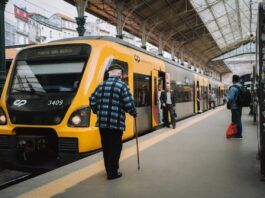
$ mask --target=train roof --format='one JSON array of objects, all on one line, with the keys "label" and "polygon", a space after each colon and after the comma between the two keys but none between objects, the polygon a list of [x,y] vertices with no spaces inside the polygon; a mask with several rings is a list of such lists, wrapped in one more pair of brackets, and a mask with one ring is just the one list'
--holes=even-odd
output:
[{"label": "train roof", "polygon": [[203,76],[211,80],[220,82],[222,82],[206,75],[201,74],[191,70],[171,60],[161,56],[151,53],[144,49],[131,44],[119,38],[108,36],[83,36],[81,37],[75,37],[63,39],[53,41],[49,42],[52,43],[64,41],[68,41],[83,40],[102,40],[114,42],[130,48],[141,52],[151,56],[159,59],[163,61],[178,67],[180,67],[183,69],[201,76]]}]

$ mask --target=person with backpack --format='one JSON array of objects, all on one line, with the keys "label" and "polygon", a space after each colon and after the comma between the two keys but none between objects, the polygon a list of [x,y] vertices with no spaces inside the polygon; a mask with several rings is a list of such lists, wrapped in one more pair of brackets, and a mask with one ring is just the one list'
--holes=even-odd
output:
[{"label": "person with backpack", "polygon": [[239,82],[239,76],[237,75],[233,75],[232,80],[233,84],[229,89],[229,108],[231,109],[232,117],[232,122],[236,124],[237,128],[237,133],[231,138],[237,138],[241,139],[242,137],[242,123],[241,119],[242,111],[242,93],[241,89],[242,85]]}]

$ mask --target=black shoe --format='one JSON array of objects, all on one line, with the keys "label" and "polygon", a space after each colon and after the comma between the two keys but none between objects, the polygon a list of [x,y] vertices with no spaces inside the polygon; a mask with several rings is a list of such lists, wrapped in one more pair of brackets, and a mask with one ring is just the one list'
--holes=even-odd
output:
[{"label": "black shoe", "polygon": [[232,138],[239,139],[243,139],[243,136],[241,135],[234,135],[236,136],[232,136]]},{"label": "black shoe", "polygon": [[173,126],[173,129],[177,128],[175,127],[177,126]]},{"label": "black shoe", "polygon": [[122,173],[120,172],[118,172],[114,174],[108,174],[107,178],[109,179],[107,180],[111,180],[122,177]]}]

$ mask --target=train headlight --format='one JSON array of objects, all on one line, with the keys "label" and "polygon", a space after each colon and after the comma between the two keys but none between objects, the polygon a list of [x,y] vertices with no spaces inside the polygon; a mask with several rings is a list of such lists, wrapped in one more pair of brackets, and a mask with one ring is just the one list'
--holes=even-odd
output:
[{"label": "train headlight", "polygon": [[7,123],[7,119],[5,114],[3,110],[2,109],[1,107],[0,110],[0,125],[6,125]]},{"label": "train headlight", "polygon": [[80,124],[82,120],[80,116],[78,115],[76,115],[72,117],[71,122],[75,125],[79,125]]},{"label": "train headlight", "polygon": [[90,118],[90,111],[91,111],[89,107],[85,107],[83,108],[77,109],[77,110],[73,112],[69,119],[68,124],[69,127],[87,127],[89,126]]}]

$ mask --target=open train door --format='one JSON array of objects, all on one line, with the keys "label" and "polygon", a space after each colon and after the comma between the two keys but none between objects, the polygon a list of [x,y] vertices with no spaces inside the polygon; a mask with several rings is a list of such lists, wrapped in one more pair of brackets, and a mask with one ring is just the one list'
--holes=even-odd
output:
[{"label": "open train door", "polygon": [[158,94],[158,79],[159,77],[158,72],[157,70],[153,70],[152,73],[152,127],[155,127],[159,125],[159,107],[158,103],[159,105],[158,99],[159,101]]},{"label": "open train door", "polygon": [[209,86],[208,91],[208,109],[212,108],[211,107],[210,95],[209,94],[212,90],[212,88],[210,83],[209,81],[209,85],[208,88]]},{"label": "open train door", "polygon": [[197,92],[196,97],[197,95],[196,99],[197,109],[197,113],[200,113],[201,109],[201,102],[200,89],[200,85],[199,81],[197,81],[196,88],[196,94]]},{"label": "open train door", "polygon": [[218,89],[218,97],[217,95],[218,99],[218,105],[222,104],[221,103],[221,89],[219,84]]},{"label": "open train door", "polygon": [[197,94],[196,83],[196,79],[193,83],[193,92],[194,98],[193,99],[194,109],[194,113],[197,113]]}]

